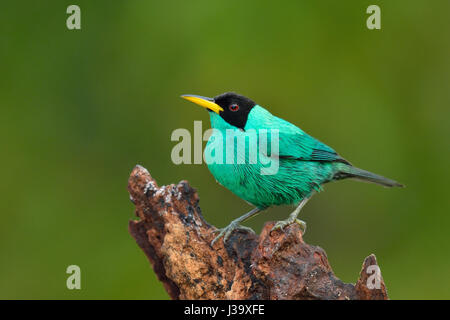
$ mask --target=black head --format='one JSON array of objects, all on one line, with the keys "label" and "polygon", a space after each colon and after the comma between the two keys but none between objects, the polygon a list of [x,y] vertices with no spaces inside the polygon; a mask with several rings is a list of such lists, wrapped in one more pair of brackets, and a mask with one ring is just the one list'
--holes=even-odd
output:
[{"label": "black head", "polygon": [[218,113],[225,121],[234,126],[241,129],[244,129],[250,112],[256,103],[250,99],[244,96],[232,92],[228,92],[214,97],[214,102],[224,109]]}]

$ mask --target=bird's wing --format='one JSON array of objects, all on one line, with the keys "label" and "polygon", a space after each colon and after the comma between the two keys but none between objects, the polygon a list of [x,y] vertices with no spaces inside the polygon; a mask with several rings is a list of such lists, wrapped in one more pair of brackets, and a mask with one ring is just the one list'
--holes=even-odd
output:
[{"label": "bird's wing", "polygon": [[279,158],[307,161],[340,162],[350,164],[347,160],[343,159],[335,150],[309,135],[296,126],[280,118],[274,117],[271,119],[274,123],[270,127],[279,129]]}]

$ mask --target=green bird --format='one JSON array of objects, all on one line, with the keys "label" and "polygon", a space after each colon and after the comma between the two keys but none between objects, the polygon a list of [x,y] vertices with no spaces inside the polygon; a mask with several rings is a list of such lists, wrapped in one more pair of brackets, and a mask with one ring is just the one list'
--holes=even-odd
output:
[{"label": "green bird", "polygon": [[[224,235],[224,243],[236,228],[252,230],[240,224],[263,210],[275,205],[295,205],[296,209],[291,213],[287,219],[276,223],[272,230],[281,229],[292,223],[298,223],[304,234],[307,224],[296,217],[313,194],[322,190],[322,185],[328,182],[350,178],[375,183],[387,187],[403,187],[398,182],[356,167],[342,157],[332,148],[312,137],[296,126],[272,114],[267,110],[247,97],[231,92],[211,98],[195,95],[182,95],[181,97],[205,108],[209,111],[211,126],[213,131],[205,147],[205,159],[209,169],[216,181],[247,202],[255,206],[253,210],[232,221],[228,226],[217,231],[219,235],[213,240],[212,245]],[[276,163],[274,172],[263,172],[268,163]],[[249,132],[256,132],[256,143],[251,144]],[[262,138],[261,132],[265,133],[267,138]],[[260,144],[264,140],[267,144]],[[250,155],[251,151],[257,155]]]}]

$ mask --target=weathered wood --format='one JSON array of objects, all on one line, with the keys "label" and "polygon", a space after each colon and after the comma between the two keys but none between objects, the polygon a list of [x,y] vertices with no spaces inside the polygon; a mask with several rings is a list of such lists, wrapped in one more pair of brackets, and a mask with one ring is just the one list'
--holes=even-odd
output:
[{"label": "weathered wood", "polygon": [[[368,274],[368,267],[377,265],[375,256],[371,255],[365,259],[361,273],[356,285],[344,283],[334,275],[324,250],[319,247],[307,244],[303,241],[301,231],[298,225],[294,224],[281,231],[270,232],[274,222],[266,223],[260,236],[250,232],[238,230],[231,235],[225,246],[221,239],[211,248],[215,227],[207,223],[202,216],[197,192],[185,180],[176,185],[159,187],[146,169],[137,165],[130,175],[128,187],[130,198],[136,206],[136,214],[141,220],[129,222],[129,231],[148,258],[158,278],[162,283],[172,299],[387,299],[387,292],[381,274],[374,273],[380,268],[371,267]],[[369,289],[371,283],[376,285],[378,276],[379,288]]]}]

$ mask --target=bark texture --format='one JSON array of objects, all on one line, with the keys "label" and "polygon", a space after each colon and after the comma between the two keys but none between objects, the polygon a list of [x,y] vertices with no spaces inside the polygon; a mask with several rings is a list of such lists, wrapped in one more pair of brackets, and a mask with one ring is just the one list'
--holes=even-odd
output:
[{"label": "bark texture", "polygon": [[156,274],[172,299],[361,299],[388,299],[386,288],[380,273],[375,256],[371,255],[365,259],[357,284],[345,284],[335,276],[328,261],[325,251],[320,247],[307,244],[303,241],[300,228],[295,224],[287,227],[282,231],[269,232],[275,222],[266,223],[260,235],[240,230],[233,232],[226,244],[220,239],[212,248],[210,244],[214,237],[213,231],[217,228],[208,224],[202,216],[197,192],[185,181],[172,185],[159,187],[146,169],[136,165],[130,176],[128,186],[131,201],[135,204],[138,221],[133,220],[129,222],[129,232],[146,255]]}]

